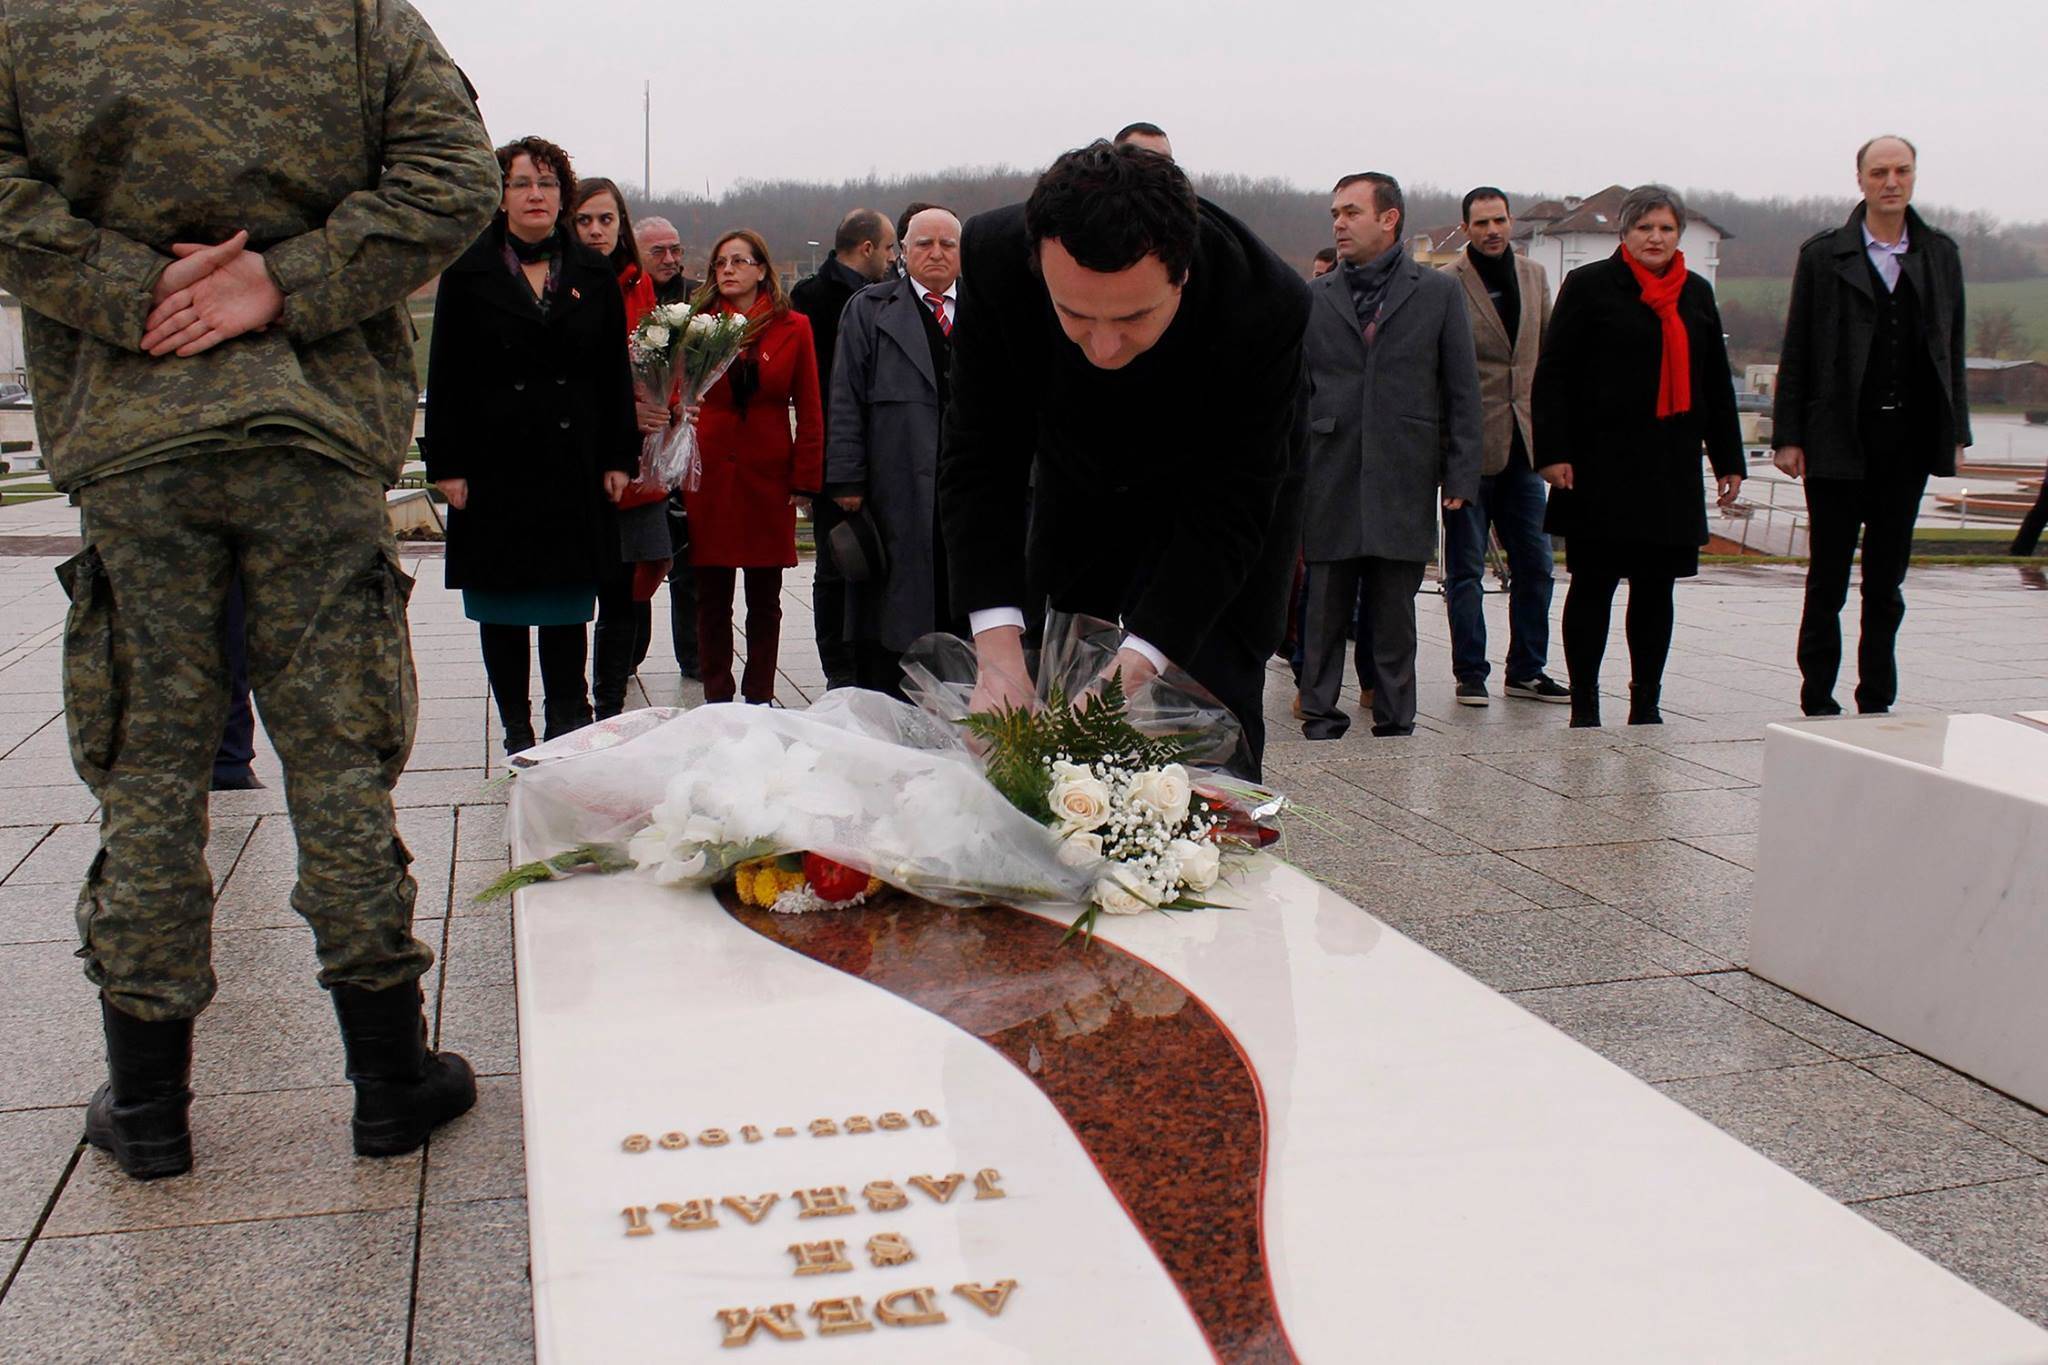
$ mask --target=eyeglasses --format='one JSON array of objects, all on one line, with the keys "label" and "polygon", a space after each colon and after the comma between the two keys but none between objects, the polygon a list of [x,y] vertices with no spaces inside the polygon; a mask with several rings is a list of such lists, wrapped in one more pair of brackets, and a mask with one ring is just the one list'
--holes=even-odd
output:
[{"label": "eyeglasses", "polygon": [[562,187],[560,181],[552,177],[544,177],[537,180],[524,177],[509,180],[507,187],[511,192],[524,193],[537,188],[544,192],[558,193]]},{"label": "eyeglasses", "polygon": [[755,267],[759,265],[759,261],[750,256],[721,256],[714,259],[712,263],[713,267],[721,270],[726,268]]},{"label": "eyeglasses", "polygon": [[670,257],[681,258],[684,254],[684,248],[679,245],[656,245],[646,248],[648,255],[655,257]]}]

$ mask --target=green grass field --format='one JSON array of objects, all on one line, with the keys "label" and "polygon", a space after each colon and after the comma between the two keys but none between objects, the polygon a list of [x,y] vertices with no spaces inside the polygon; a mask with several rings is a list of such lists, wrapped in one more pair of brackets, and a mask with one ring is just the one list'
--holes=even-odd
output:
[{"label": "green grass field", "polygon": [[[2023,332],[2033,341],[2035,358],[2048,361],[2048,276],[2028,280],[1968,285],[1966,304],[1971,313],[1991,308],[2011,307]],[[1790,279],[1741,278],[1721,280],[1716,289],[1718,298],[1751,308],[1768,310],[1782,318],[1790,293]]]}]

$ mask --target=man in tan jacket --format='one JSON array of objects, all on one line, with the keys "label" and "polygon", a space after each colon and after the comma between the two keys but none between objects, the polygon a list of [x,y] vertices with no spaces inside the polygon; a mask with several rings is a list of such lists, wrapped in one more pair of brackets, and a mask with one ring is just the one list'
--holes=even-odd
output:
[{"label": "man in tan jacket", "polygon": [[1530,398],[1542,338],[1550,318],[1551,298],[1544,270],[1511,248],[1512,218],[1506,193],[1488,186],[1472,189],[1463,199],[1463,226],[1469,245],[1446,269],[1458,278],[1471,323],[1480,378],[1483,419],[1483,460],[1479,496],[1444,512],[1444,587],[1451,634],[1457,702],[1475,707],[1489,704],[1483,581],[1489,526],[1498,531],[1509,561],[1509,641],[1505,673],[1506,695],[1553,703],[1567,703],[1570,691],[1545,674],[1553,569],[1552,549],[1543,529],[1547,493],[1529,460]]}]

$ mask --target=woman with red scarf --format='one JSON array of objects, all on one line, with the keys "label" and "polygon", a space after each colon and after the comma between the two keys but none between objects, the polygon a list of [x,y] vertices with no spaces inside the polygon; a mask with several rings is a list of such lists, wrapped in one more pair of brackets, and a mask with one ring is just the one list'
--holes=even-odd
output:
[{"label": "woman with red scarf", "polygon": [[780,593],[783,570],[797,563],[795,529],[798,501],[817,495],[822,480],[823,434],[819,379],[809,320],[792,309],[760,235],[741,229],[721,237],[711,256],[717,308],[760,319],[760,330],[741,356],[705,396],[696,421],[702,464],[700,486],[685,495],[692,535],[690,554],[696,577],[700,665],[706,702],[733,700],[733,599],[736,577],[743,575],[747,608],[745,670],[737,691],[751,704],[773,702],[781,620]]},{"label": "woman with red scarf", "polygon": [[1711,285],[1687,271],[1679,243],[1687,219],[1680,196],[1665,186],[1646,185],[1629,192],[1620,209],[1621,247],[1611,258],[1575,269],[1564,281],[1544,342],[1533,387],[1534,465],[1552,489],[1545,529],[1565,539],[1570,585],[1563,614],[1563,640],[1571,678],[1573,727],[1600,725],[1599,679],[1617,586],[1629,581],[1626,628],[1631,663],[1630,724],[1660,724],[1661,680],[1672,636],[1674,580],[1696,574],[1699,549],[1708,539],[1700,461],[1703,447],[1717,479],[1720,506],[1736,501],[1745,466],[1725,341]]}]

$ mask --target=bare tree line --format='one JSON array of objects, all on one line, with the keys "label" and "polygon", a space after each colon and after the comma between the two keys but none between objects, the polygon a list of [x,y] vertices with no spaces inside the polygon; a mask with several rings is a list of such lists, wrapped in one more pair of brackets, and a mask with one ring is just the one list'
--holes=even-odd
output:
[{"label": "bare tree line", "polygon": [[[835,184],[790,180],[740,182],[717,198],[667,194],[630,204],[636,216],[654,212],[672,220],[691,251],[692,273],[697,273],[717,233],[744,225],[762,233],[782,266],[807,274],[813,258],[829,253],[834,227],[851,207],[869,207],[894,217],[906,204],[919,200],[944,204],[963,217],[1025,198],[1037,172],[998,167],[955,169],[913,176],[849,180]],[[1733,237],[1723,245],[1719,274],[1725,278],[1789,278],[1799,244],[1814,232],[1843,223],[1854,201],[1825,197],[1755,199],[1716,191],[1688,191],[1688,203]],[[1317,250],[1329,244],[1326,191],[1307,190],[1277,178],[1196,175],[1197,190],[1246,222],[1284,257],[1304,267]],[[2048,251],[2048,225],[2007,226],[1988,214],[1927,206],[1922,215],[1959,239],[1968,278],[1980,282],[2031,278],[2044,273],[2042,253]],[[1420,182],[1406,187],[1409,226],[1415,231],[1456,224],[1461,194]],[[1555,195],[1508,190],[1518,207]],[[1575,192],[1589,195],[1605,186],[1585,185]]]}]

